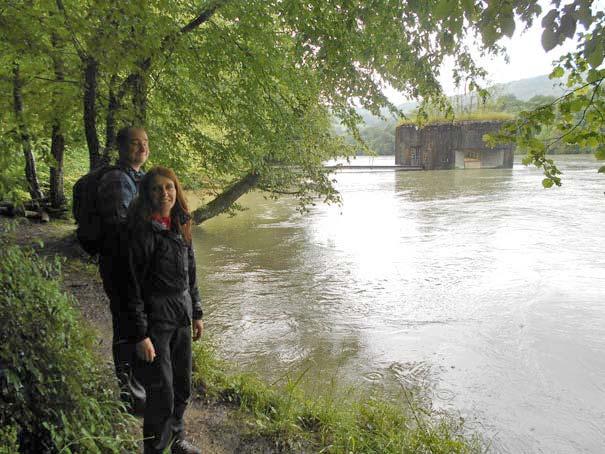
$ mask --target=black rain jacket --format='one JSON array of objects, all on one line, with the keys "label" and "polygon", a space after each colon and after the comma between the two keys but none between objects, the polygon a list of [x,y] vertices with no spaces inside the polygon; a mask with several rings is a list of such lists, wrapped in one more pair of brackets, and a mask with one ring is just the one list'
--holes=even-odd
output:
[{"label": "black rain jacket", "polygon": [[200,296],[196,283],[196,268],[193,248],[185,242],[181,234],[167,228],[160,223],[153,220],[130,232],[128,248],[128,300],[125,317],[120,317],[127,326],[124,326],[130,340],[136,342],[148,337],[148,326],[171,328],[190,325],[192,320],[202,319],[203,314]]},{"label": "black rain jacket", "polygon": [[120,256],[120,247],[124,240],[125,227],[128,208],[138,192],[138,185],[145,174],[143,171],[136,171],[129,166],[118,163],[121,169],[110,170],[101,177],[97,191],[97,209],[102,220],[103,244],[100,253],[110,259]]}]

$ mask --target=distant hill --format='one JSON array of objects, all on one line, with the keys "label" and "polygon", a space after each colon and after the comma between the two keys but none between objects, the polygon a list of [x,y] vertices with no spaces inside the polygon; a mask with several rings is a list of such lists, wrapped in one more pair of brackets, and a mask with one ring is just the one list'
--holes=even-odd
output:
[{"label": "distant hill", "polygon": [[[506,95],[513,95],[517,98],[523,101],[527,101],[533,97],[538,95],[560,97],[564,92],[564,88],[560,86],[560,82],[556,81],[550,80],[547,75],[536,76],[536,77],[521,79],[505,83],[496,84],[487,88],[491,94],[493,99]],[[470,102],[470,95],[455,95],[450,97],[454,105],[462,105],[467,106]],[[418,104],[417,102],[407,102],[397,106],[404,112],[410,112],[416,108]],[[477,93],[473,94],[474,99],[473,103],[476,103]]]},{"label": "distant hill", "polygon": [[564,89],[559,84],[561,83],[549,79],[547,75],[543,75],[494,85],[488,89],[496,97],[509,94],[513,95],[519,99],[526,101],[537,95],[552,96],[559,97],[564,93]]},{"label": "distant hill", "polygon": [[[557,82],[550,80],[547,75],[543,75],[494,85],[487,89],[492,94],[492,98],[497,98],[504,95],[512,95],[521,100],[526,101],[537,95],[549,96],[553,96],[557,97],[562,95],[564,90]],[[383,125],[385,121],[373,115],[368,111],[364,109],[357,109],[363,119],[366,126],[376,126]],[[461,104],[467,106],[470,102],[470,95],[457,95],[449,97],[455,105]],[[410,101],[396,106],[406,113],[413,111],[419,104],[415,101]],[[383,115],[389,120],[393,117],[386,109],[383,109]],[[477,95],[475,92],[473,103],[476,103]]]},{"label": "distant hill", "polygon": [[[519,100],[519,104],[523,104],[536,95],[558,97],[564,93],[564,89],[557,83],[549,79],[547,75],[543,75],[494,85],[488,88],[492,102],[506,95],[512,95]],[[360,130],[362,136],[368,145],[379,154],[393,154],[395,142],[395,129],[399,119],[396,118],[385,109],[382,110],[384,119],[375,116],[365,109],[356,110],[363,120]],[[469,107],[476,109],[480,102],[477,93],[473,94],[450,96],[451,103],[459,114]],[[353,140],[345,129],[338,121],[334,121],[333,127],[337,134],[345,136],[353,144]],[[411,113],[418,107],[418,102],[407,102],[398,106],[404,113]],[[502,110],[510,112],[510,105]]]}]

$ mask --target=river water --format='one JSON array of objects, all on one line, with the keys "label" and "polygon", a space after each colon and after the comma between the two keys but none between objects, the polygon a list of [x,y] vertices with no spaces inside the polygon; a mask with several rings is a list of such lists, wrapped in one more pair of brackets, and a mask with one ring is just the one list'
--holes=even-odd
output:
[{"label": "river water", "polygon": [[[317,205],[304,215],[298,212],[293,199],[267,200],[260,194],[250,194],[240,201],[248,210],[234,217],[220,216],[194,230],[200,286],[205,299],[207,332],[220,343],[220,352],[243,370],[252,370],[273,381],[289,373],[291,377],[310,367],[307,378],[329,392],[329,387],[350,384],[383,387],[387,394],[393,383],[423,390],[435,406],[461,413],[470,431],[477,431],[491,441],[492,451],[509,453],[605,453],[605,176],[595,173],[600,164],[591,156],[562,156],[556,158],[564,174],[562,188],[542,190],[540,170],[516,163],[513,169],[410,172],[343,170],[334,175],[343,198],[342,206]],[[359,158],[354,163],[393,164],[393,157]]]}]

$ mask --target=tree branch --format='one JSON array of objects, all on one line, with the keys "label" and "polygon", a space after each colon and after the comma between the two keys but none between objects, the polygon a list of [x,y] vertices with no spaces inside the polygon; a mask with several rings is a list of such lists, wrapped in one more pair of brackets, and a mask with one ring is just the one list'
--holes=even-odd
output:
[{"label": "tree branch", "polygon": [[56,4],[58,9],[63,15],[65,19],[65,24],[68,31],[70,32],[72,41],[73,41],[74,47],[79,56],[82,61],[85,61],[86,57],[86,53],[83,47],[79,42],[73,29],[71,25],[70,20],[62,0],[56,0]]},{"label": "tree branch", "polygon": [[[181,36],[197,28],[201,25],[209,20],[219,8],[228,3],[229,0],[218,0],[213,4],[202,10],[197,17],[184,26],[180,28],[178,32],[168,35],[163,38],[160,46],[155,54],[161,54],[165,52],[169,46]],[[131,73],[123,82],[117,93],[118,100],[121,100],[128,89],[135,87],[141,77],[140,73]],[[154,55],[152,54],[143,59],[139,65],[142,71],[147,72],[151,66]]]},{"label": "tree branch", "polygon": [[229,0],[220,0],[211,5],[205,10],[201,11],[199,15],[187,24],[180,29],[179,33],[182,34],[188,33],[198,27],[205,22],[209,20],[216,11],[221,7],[228,3]]},{"label": "tree branch", "polygon": [[252,172],[246,175],[241,179],[237,181],[213,200],[207,204],[192,212],[193,223],[200,224],[209,219],[228,210],[231,205],[238,199],[252,189],[258,184],[259,174]]},{"label": "tree branch", "polygon": [[34,79],[47,81],[55,83],[67,83],[79,86],[81,82],[76,80],[58,79],[53,79],[40,76],[33,76]]},{"label": "tree branch", "polygon": [[589,102],[583,110],[581,117],[571,129],[557,138],[547,145],[547,149],[551,147],[562,140],[564,138],[569,135],[581,125],[584,121],[588,110],[592,105],[596,94],[603,80],[604,79],[600,79],[595,85],[593,89],[593,93]]}]

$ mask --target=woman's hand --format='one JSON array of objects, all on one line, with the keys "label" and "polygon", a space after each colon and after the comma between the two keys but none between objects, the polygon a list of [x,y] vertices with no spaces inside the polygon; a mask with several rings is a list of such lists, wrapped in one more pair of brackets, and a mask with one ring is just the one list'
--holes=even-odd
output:
[{"label": "woman's hand", "polygon": [[192,322],[193,328],[193,341],[195,341],[199,340],[202,336],[204,328],[203,322],[200,318],[200,320],[193,320],[193,324]]},{"label": "woman's hand", "polygon": [[147,337],[136,344],[136,351],[139,358],[145,361],[150,362],[154,360],[156,355],[154,346],[149,337]]}]

